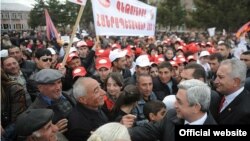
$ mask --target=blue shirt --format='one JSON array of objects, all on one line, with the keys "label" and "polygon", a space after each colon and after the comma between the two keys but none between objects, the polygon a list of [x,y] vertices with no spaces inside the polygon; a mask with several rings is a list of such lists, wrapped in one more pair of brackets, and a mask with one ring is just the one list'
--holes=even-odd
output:
[{"label": "blue shirt", "polygon": [[[55,101],[48,97],[41,94],[40,95],[41,97],[50,107]],[[60,99],[66,100],[66,98],[61,94],[60,98],[57,100],[62,100]]]}]

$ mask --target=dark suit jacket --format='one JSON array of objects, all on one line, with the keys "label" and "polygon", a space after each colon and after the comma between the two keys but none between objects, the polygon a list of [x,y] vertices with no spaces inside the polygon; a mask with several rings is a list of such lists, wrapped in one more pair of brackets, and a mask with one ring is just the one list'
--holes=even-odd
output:
[{"label": "dark suit jacket", "polygon": [[66,133],[67,138],[71,141],[86,141],[91,134],[92,133],[90,132],[95,130],[102,125],[107,123],[108,122],[108,118],[107,117],[101,109],[95,110],[97,111],[89,109],[82,105],[78,103],[73,109],[69,116],[68,121],[68,130]]},{"label": "dark suit jacket", "polygon": [[210,105],[209,109],[213,117],[214,117],[215,119],[218,114],[218,110],[217,105],[219,105],[221,100],[222,96],[215,91],[213,90],[211,90],[211,98]]},{"label": "dark suit jacket", "polygon": [[[227,106],[220,114],[219,112],[218,116],[216,120],[217,120],[218,124],[234,124],[232,125],[239,124],[250,124],[250,92],[245,89]],[[219,105],[216,106],[219,107]]]},{"label": "dark suit jacket", "polygon": [[[175,125],[182,125],[184,124],[184,120],[179,119],[176,117],[176,113],[175,109],[173,109],[168,111],[167,115],[164,119],[159,122],[146,124],[143,126],[139,126],[132,128],[129,129],[129,132],[133,141],[151,141],[159,139],[162,141],[175,141]],[[204,123],[204,125],[214,125],[218,124],[216,122],[210,113],[208,111],[208,116]]]},{"label": "dark suit jacket", "polygon": [[29,107],[29,109],[40,109],[38,108],[52,109],[54,113],[54,115],[52,119],[53,123],[55,123],[60,120],[64,118],[67,118],[70,112],[75,105],[73,104],[75,103],[68,95],[63,92],[62,91],[62,96],[66,97],[60,100],[60,102],[49,105],[41,96],[41,94],[38,95],[38,96],[35,100]]},{"label": "dark suit jacket", "polygon": [[162,83],[159,77],[155,77],[154,79],[153,77],[153,93],[154,91],[157,97],[157,99],[162,101],[163,100],[165,96],[172,94],[176,94],[178,90],[177,85],[177,81],[175,79],[171,78],[172,84],[173,84],[171,90],[172,88],[172,93],[170,93],[170,90],[167,84]]}]

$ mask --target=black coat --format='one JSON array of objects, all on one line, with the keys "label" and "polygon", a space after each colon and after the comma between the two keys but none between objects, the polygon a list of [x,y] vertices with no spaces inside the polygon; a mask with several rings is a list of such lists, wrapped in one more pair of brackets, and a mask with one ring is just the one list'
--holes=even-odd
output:
[{"label": "black coat", "polygon": [[214,105],[219,105],[221,100],[222,96],[215,91],[213,90],[211,90],[211,98],[210,105],[209,109],[213,117],[216,118],[216,117],[218,113],[219,108],[218,110],[218,108],[213,108],[217,106]]},{"label": "black coat", "polygon": [[28,78],[33,74],[36,69],[36,65],[33,61],[27,60],[23,60],[21,64],[19,64],[20,66],[21,71],[23,72],[26,77],[27,75],[27,79]]},{"label": "black coat", "polygon": [[[167,115],[164,119],[159,122],[146,124],[143,126],[139,126],[132,128],[129,129],[129,132],[133,141],[153,141],[158,139],[162,141],[175,141],[175,125],[184,125],[184,120],[178,119],[176,116],[176,111],[173,109],[168,111]],[[210,113],[208,111],[208,116],[204,123],[204,125],[214,125],[218,124],[216,122]]]},{"label": "black coat", "polygon": [[[219,113],[216,119],[219,125],[220,124],[233,124],[231,125],[240,124],[250,124],[250,92],[245,89],[227,106],[221,113]],[[218,110],[219,104],[214,108],[217,108]]]},{"label": "black coat", "polygon": [[97,111],[89,109],[82,105],[78,103],[73,109],[69,116],[68,121],[68,130],[66,133],[67,138],[71,141],[86,141],[89,137],[91,135],[91,131],[93,131],[95,130],[102,125],[107,123],[108,122],[108,118],[107,117],[101,109],[98,109]]},{"label": "black coat", "polygon": [[157,97],[157,99],[162,101],[163,100],[165,96],[172,94],[176,94],[178,90],[177,85],[177,81],[175,79],[171,78],[170,82],[171,80],[173,84],[172,87],[172,93],[170,93],[170,90],[168,86],[166,86],[168,85],[161,82],[159,77],[155,77],[154,79],[153,77],[153,90],[155,93]]}]

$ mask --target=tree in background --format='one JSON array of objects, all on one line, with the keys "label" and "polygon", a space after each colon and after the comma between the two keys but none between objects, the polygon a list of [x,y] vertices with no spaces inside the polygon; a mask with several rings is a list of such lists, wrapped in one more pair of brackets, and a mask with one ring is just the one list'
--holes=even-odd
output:
[{"label": "tree in background", "polygon": [[181,6],[180,0],[163,0],[165,1],[161,1],[158,5],[157,14],[157,21],[155,22],[161,26],[165,27],[170,26],[170,28],[177,26],[180,26],[184,24],[185,22],[186,11],[185,10],[183,6]]},{"label": "tree in background", "polygon": [[250,13],[249,15],[250,7],[250,1],[248,0],[229,0],[231,1],[225,0],[194,0],[194,5],[195,3],[196,10],[190,13],[191,17],[191,20],[187,23],[188,27],[194,27],[203,28],[216,27],[216,29],[220,30],[225,29],[228,31],[234,32],[245,23],[250,20]]},{"label": "tree in background", "polygon": [[[157,19],[156,23],[161,27],[171,27],[182,26],[184,23],[188,27],[206,29],[210,27],[214,27],[218,30],[226,29],[226,31],[236,32],[237,29],[250,20],[250,0],[229,0],[194,0],[195,10],[187,12],[181,4],[180,0],[163,0],[159,1],[156,1],[157,11]],[[79,10],[80,6],[70,2],[66,1],[66,3],[60,3],[59,0],[34,0],[37,2],[34,6],[30,13],[30,19],[28,23],[30,27],[34,29],[39,26],[45,26],[45,21],[44,8],[47,8],[54,24],[57,28],[61,29],[65,29],[70,24],[71,30],[76,20]],[[89,23],[93,22],[93,18],[92,5],[90,0],[88,0],[85,7],[79,26],[89,30]],[[152,4],[150,0],[140,0],[141,2]]]},{"label": "tree in background", "polygon": [[[81,6],[68,1],[65,2],[67,3],[60,3],[59,0],[34,0],[37,2],[36,3],[30,13],[30,18],[28,23],[30,27],[34,29],[39,26],[44,26],[46,25],[45,20],[44,9],[47,8],[51,18],[54,24],[59,30],[64,30],[69,24],[72,28],[77,18],[77,15],[79,11],[80,7]],[[91,1],[89,0],[88,0],[84,9],[83,15],[80,22],[81,26],[87,28],[87,27],[92,20],[93,22],[93,17]]]},{"label": "tree in background", "polygon": [[80,25],[81,23],[81,27],[85,28],[83,29],[87,29],[90,27],[88,27],[91,22],[93,23],[94,20],[93,17],[92,5],[91,0],[87,0],[87,2],[85,6],[83,14],[81,20]]},{"label": "tree in background", "polygon": [[45,24],[45,20],[44,9],[46,6],[46,5],[43,0],[34,0],[38,3],[36,4],[35,4],[33,9],[30,12],[28,24],[32,29],[34,29],[39,26],[44,26]]}]

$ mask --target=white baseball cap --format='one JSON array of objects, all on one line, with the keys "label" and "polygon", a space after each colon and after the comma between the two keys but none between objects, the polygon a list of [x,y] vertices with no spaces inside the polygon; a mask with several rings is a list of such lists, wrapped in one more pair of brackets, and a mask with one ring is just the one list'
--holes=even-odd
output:
[{"label": "white baseball cap", "polygon": [[200,57],[209,56],[211,54],[207,51],[202,51],[199,56]]},{"label": "white baseball cap", "polygon": [[172,109],[174,109],[174,104],[176,100],[176,96],[174,95],[169,95],[165,97],[162,102],[166,105],[167,109],[167,110]]},{"label": "white baseball cap", "polygon": [[127,52],[127,50],[116,49],[112,51],[110,51],[109,58],[111,62],[112,62],[118,58],[121,58],[126,56]]},{"label": "white baseball cap", "polygon": [[0,57],[2,58],[3,57],[7,57],[8,55],[8,50],[1,50],[0,53],[1,51],[0,55],[2,55]]},{"label": "white baseball cap", "polygon": [[76,47],[71,47],[69,53],[76,52],[77,52],[77,51]]},{"label": "white baseball cap", "polygon": [[137,66],[142,67],[151,66],[150,59],[149,61],[148,55],[140,55],[136,60],[136,64]]},{"label": "white baseball cap", "polygon": [[55,55],[56,53],[56,51],[52,48],[46,48],[52,53],[50,54]]}]

